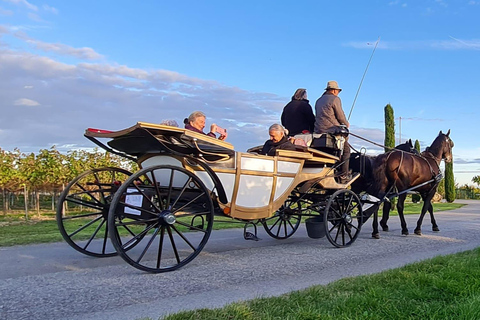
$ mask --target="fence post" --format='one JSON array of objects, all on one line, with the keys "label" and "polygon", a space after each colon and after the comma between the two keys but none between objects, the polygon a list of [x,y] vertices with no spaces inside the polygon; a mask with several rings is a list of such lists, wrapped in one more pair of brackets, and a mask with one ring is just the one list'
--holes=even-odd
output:
[{"label": "fence post", "polygon": [[23,184],[24,188],[24,194],[25,210],[25,219],[27,222],[28,218],[28,200],[26,184]]}]

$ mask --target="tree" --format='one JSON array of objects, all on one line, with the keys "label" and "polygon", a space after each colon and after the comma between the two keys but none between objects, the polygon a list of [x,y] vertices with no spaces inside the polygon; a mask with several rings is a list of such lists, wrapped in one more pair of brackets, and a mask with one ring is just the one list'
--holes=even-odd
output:
[{"label": "tree", "polygon": [[415,144],[414,145],[415,149],[419,152],[421,152],[420,144],[418,140],[415,140]]},{"label": "tree", "polygon": [[445,163],[445,199],[450,203],[454,201],[456,197],[455,192],[455,185],[453,171],[453,161],[449,163]]},{"label": "tree", "polygon": [[387,104],[384,109],[385,119],[385,142],[384,140],[385,152],[386,152],[394,148],[395,146],[395,133],[394,112],[392,106],[389,104]]},{"label": "tree", "polygon": [[[420,202],[421,198],[422,197],[418,194],[412,194],[412,202],[416,203],[419,202]],[[418,140],[419,139],[417,139],[414,144],[414,148],[420,153],[420,144]]]},{"label": "tree", "polygon": [[473,182],[480,186],[480,176],[475,176],[472,178],[472,182]]}]

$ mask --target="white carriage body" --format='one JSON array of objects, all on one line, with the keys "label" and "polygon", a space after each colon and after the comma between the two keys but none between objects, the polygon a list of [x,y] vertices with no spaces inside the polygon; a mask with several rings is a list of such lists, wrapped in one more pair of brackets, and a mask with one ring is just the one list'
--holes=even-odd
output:
[{"label": "white carriage body", "polygon": [[[120,151],[137,156],[137,162],[142,169],[159,165],[169,165],[184,168],[196,174],[206,186],[210,190],[218,197],[219,191],[210,173],[197,163],[188,160],[188,154],[183,155],[178,152],[160,152],[151,146],[146,147],[135,144],[140,138],[149,139],[156,138],[149,143],[156,142],[172,148],[188,144],[199,153],[200,160],[204,160],[217,176],[226,195],[226,202],[217,201],[220,207],[226,215],[236,218],[250,220],[271,217],[285,201],[292,191],[296,187],[302,182],[315,180],[323,189],[338,189],[346,186],[335,182],[332,166],[339,159],[332,155],[313,149],[299,146],[299,151],[277,150],[276,156],[267,156],[249,152],[235,152],[231,144],[214,138],[181,128],[139,122],[134,126],[124,130],[113,132],[101,132],[87,131],[85,135],[96,138],[112,138],[109,145]],[[187,177],[177,176],[174,185],[180,187],[185,184]],[[151,135],[141,137],[133,134],[139,130],[143,130]],[[161,183],[166,183],[167,176],[154,177]],[[204,146],[215,147],[215,152],[207,152]],[[218,158],[206,160],[209,155]]]}]

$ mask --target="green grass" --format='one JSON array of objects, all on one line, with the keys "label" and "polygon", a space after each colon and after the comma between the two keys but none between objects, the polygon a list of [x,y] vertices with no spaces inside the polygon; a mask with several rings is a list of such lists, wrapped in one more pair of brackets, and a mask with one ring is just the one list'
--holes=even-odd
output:
[{"label": "green grass", "polygon": [[[54,213],[42,213],[40,220],[33,214],[30,215],[30,220],[25,221],[23,212],[16,214],[0,215],[0,247],[5,246],[33,244],[34,243],[43,243],[64,241],[58,229],[55,219]],[[228,218],[215,217],[214,230],[230,228],[243,228],[244,223]],[[463,204],[447,203],[434,203],[434,211],[440,211],[449,210],[461,207]],[[406,203],[405,208],[406,214],[418,214],[421,209],[421,204]],[[85,234],[83,238],[87,239],[92,234]],[[226,222],[220,222],[221,219]]]},{"label": "green grass", "polygon": [[262,319],[293,319],[297,320],[334,319],[478,319],[480,315],[480,249],[447,256],[443,256],[373,275],[342,279],[325,286],[314,286],[308,289],[272,298],[262,298],[240,303],[235,303],[219,309],[203,309],[179,313],[160,318],[164,320],[239,319],[253,320]]},{"label": "green grass", "polygon": [[[434,203],[433,205],[434,209],[434,213],[438,211],[446,211],[456,209],[461,207],[465,205],[464,204],[456,203]],[[419,203],[405,203],[404,214],[419,214],[421,211],[423,204],[423,202]],[[394,215],[398,214],[395,207],[395,209],[396,210],[392,211],[392,215]],[[380,213],[381,215],[381,210]]]}]

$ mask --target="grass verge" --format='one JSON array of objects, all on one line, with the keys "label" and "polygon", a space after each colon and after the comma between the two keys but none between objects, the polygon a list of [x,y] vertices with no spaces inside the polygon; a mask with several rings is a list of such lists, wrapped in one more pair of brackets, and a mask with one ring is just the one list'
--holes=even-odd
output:
[{"label": "grass verge", "polygon": [[253,320],[262,319],[293,319],[297,320],[334,319],[478,319],[480,314],[480,248],[458,254],[438,257],[418,263],[373,275],[342,279],[325,286],[314,286],[308,289],[272,298],[262,298],[240,303],[235,303],[219,309],[203,309],[173,314],[160,319],[166,320],[239,319]]},{"label": "grass verge", "polygon": [[[23,214],[16,214],[0,215],[0,246],[24,245],[38,243],[43,243],[64,241],[58,229],[54,213],[42,213],[41,218],[35,216],[26,222]],[[214,229],[241,228],[245,225],[229,218],[216,218],[214,225]],[[455,209],[464,205],[453,203],[434,203],[434,212]],[[421,210],[421,203],[405,203],[405,214],[418,214]],[[226,222],[221,223],[216,219],[221,219]],[[85,235],[86,240],[90,235]]]}]

